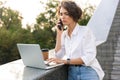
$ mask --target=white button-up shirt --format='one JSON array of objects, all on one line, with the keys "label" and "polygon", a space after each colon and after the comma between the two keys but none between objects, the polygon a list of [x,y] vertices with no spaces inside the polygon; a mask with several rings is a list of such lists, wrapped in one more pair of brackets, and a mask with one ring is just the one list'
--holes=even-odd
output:
[{"label": "white button-up shirt", "polygon": [[100,80],[102,80],[104,75],[104,73],[100,65],[99,64],[98,60],[96,58],[96,47],[95,38],[91,31],[88,27],[80,26],[77,24],[73,31],[70,38],[68,35],[68,31],[67,30],[63,32],[61,40],[61,46],[62,46],[60,50],[56,53],[55,52],[56,56],[56,57],[65,59],[70,58],[70,59],[81,58],[83,61],[85,66],[90,66],[94,69],[95,69],[99,76]]}]

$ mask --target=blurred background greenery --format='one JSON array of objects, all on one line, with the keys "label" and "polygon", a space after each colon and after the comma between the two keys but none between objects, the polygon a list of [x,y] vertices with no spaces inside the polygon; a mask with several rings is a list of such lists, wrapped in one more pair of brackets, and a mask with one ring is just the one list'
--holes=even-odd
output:
[{"label": "blurred background greenery", "polygon": [[[56,35],[56,30],[55,32],[54,27],[56,24],[57,20],[56,13],[56,9],[59,3],[57,0],[50,0],[46,3],[45,11],[39,14],[36,19],[36,24],[34,24],[34,27],[31,27],[31,25],[26,24],[26,29],[24,28],[22,28],[22,18],[23,18],[18,11],[12,10],[11,8],[7,8],[3,6],[3,2],[0,1],[0,64],[2,64],[19,59],[20,59],[20,54],[19,56],[18,50],[16,44],[19,43],[28,43],[33,44],[31,43],[40,44],[41,48],[44,48],[53,49],[55,45],[56,39],[55,41]],[[95,7],[93,6],[89,6],[84,9],[83,10],[83,14],[81,20],[79,22],[80,25],[86,25],[91,17],[95,9]],[[40,2],[43,3],[45,2]]]}]

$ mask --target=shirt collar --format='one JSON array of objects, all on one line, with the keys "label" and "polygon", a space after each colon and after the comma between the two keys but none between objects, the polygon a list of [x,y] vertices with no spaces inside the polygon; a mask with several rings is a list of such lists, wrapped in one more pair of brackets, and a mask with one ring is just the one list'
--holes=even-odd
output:
[{"label": "shirt collar", "polygon": [[72,33],[72,35],[76,35],[78,32],[80,26],[78,25],[80,24],[76,24],[76,25]]},{"label": "shirt collar", "polygon": [[[72,35],[76,35],[78,33],[79,27],[80,27],[78,23],[77,23],[72,33]],[[68,36],[68,30],[66,30],[65,33],[66,36]]]}]

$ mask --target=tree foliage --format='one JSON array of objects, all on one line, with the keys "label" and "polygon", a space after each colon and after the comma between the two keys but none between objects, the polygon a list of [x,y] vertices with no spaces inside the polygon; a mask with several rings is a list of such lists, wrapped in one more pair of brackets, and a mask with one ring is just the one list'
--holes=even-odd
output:
[{"label": "tree foliage", "polygon": [[1,13],[0,11],[1,15],[1,18],[0,18],[2,22],[2,27],[7,28],[5,29],[9,29],[13,31],[18,30],[16,29],[21,28],[22,25],[21,22],[22,17],[20,15],[18,11],[13,11],[12,9],[3,7],[1,8],[0,9]]},{"label": "tree foliage", "polygon": [[35,37],[35,39],[38,41],[36,42],[40,44],[42,48],[47,48],[51,49],[54,48],[55,44],[55,40],[56,34],[55,36],[55,31],[52,30],[52,28],[57,24],[55,22],[57,21],[56,12],[56,8],[58,5],[58,1],[56,0],[49,0],[47,4],[46,2],[45,12],[39,14],[37,18],[36,19],[37,24],[35,24],[34,28],[34,32],[33,33]]},{"label": "tree foliage", "polygon": [[87,25],[87,24],[89,21],[91,17],[92,16],[95,9],[95,7],[90,5],[89,6],[84,9],[83,9],[81,18],[78,23],[81,25]]},{"label": "tree foliage", "polygon": [[7,62],[15,60],[20,58],[19,53],[18,55],[18,50],[16,44],[19,43],[35,43],[34,37],[33,36],[29,29],[24,29],[22,28],[21,19],[22,19],[21,16],[20,16],[18,11],[15,11],[9,8],[1,7],[2,3],[0,6],[0,14],[1,12],[0,17],[0,64],[3,64]]}]

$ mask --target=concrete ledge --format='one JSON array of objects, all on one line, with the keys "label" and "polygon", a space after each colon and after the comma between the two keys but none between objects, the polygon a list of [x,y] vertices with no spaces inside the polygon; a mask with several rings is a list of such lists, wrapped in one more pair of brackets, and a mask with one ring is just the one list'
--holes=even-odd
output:
[{"label": "concrete ledge", "polygon": [[21,59],[19,60],[18,60],[5,64],[0,66],[0,80],[67,80],[67,66],[64,65],[64,66],[57,67],[52,69],[46,70],[41,69],[37,68],[33,68],[24,66],[24,65]]}]

